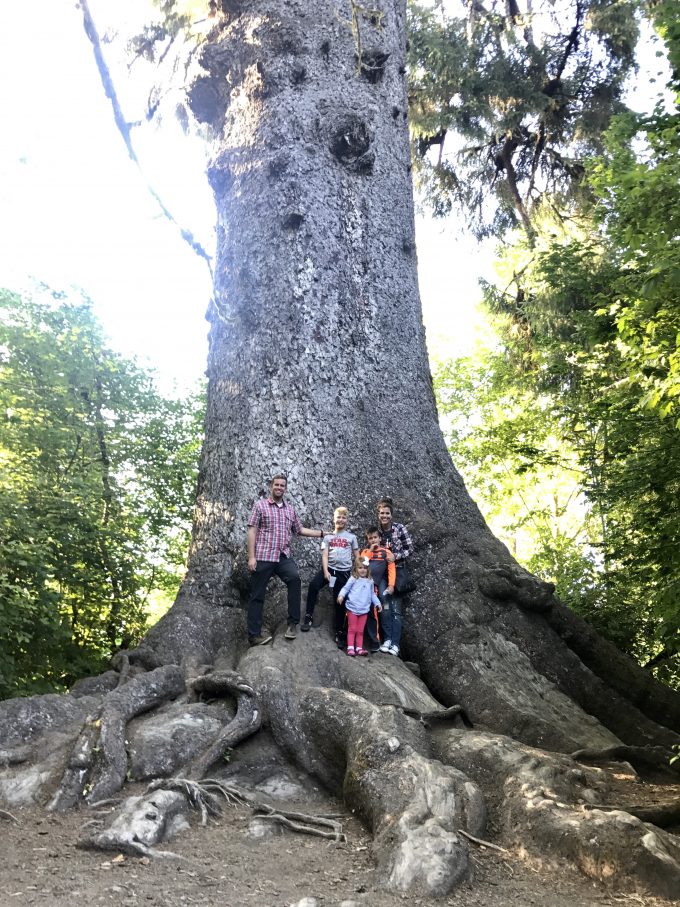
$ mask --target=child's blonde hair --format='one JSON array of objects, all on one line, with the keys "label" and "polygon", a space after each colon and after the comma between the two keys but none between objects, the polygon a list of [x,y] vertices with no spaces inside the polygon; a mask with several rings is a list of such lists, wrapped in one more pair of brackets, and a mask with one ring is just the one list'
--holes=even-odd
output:
[{"label": "child's blonde hair", "polygon": [[368,572],[368,576],[370,576],[369,558],[359,558],[355,560],[352,569],[352,575],[356,578],[360,578],[359,569],[364,566]]},{"label": "child's blonde hair", "polygon": [[347,517],[349,516],[349,513],[348,508],[344,507],[345,506],[340,506],[335,509],[334,513],[334,517],[337,517],[339,515],[343,515]]}]

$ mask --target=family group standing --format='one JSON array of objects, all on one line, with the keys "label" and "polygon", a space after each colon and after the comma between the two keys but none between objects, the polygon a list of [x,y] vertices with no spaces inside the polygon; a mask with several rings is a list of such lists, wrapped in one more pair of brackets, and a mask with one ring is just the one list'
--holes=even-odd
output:
[{"label": "family group standing", "polygon": [[[413,549],[411,537],[403,525],[393,521],[392,501],[386,497],[377,503],[378,524],[366,530],[366,545],[361,551],[356,536],[347,529],[349,514],[346,507],[338,507],[334,513],[334,532],[326,534],[323,529],[309,529],[302,526],[293,506],[283,499],[287,490],[287,477],[281,473],[271,479],[268,497],[257,501],[250,516],[247,533],[248,566],[251,573],[251,587],[248,605],[248,637],[251,647],[271,642],[272,634],[262,627],[262,615],[267,585],[272,576],[277,575],[287,586],[288,606],[287,628],[283,637],[289,640],[296,639],[301,607],[301,580],[297,565],[289,552],[292,533],[321,539],[321,568],[309,583],[305,614],[301,628],[304,633],[310,630],[319,593],[328,584],[334,605],[335,641],[350,656],[367,655],[369,650],[399,655],[402,629],[402,606],[400,590],[407,585],[399,579],[406,574],[405,564]],[[368,650],[364,645],[364,631],[368,636]]]}]

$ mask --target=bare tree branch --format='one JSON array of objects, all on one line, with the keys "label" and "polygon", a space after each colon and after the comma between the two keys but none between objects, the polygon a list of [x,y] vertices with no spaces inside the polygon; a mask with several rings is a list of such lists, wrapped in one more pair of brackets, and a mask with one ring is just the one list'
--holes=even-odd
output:
[{"label": "bare tree branch", "polygon": [[142,175],[150,193],[159,206],[164,216],[177,227],[183,240],[190,246],[194,253],[206,262],[212,279],[212,261],[210,256],[189,230],[181,226],[173,216],[147,178],[135,151],[132,141],[130,123],[126,120],[119,102],[111,74],[103,55],[100,38],[93,20],[89,7],[88,0],[80,0],[80,5],[83,15],[83,23],[85,32],[92,46],[99,75],[106,95],[110,100],[116,125],[126,147],[130,159],[137,167]]}]

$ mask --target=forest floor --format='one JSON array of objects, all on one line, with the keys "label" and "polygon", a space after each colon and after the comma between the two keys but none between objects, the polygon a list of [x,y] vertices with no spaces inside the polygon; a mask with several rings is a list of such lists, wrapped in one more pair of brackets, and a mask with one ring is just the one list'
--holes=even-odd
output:
[{"label": "forest floor", "polygon": [[[0,905],[70,907],[74,904],[159,905],[166,907],[289,907],[396,907],[400,905],[489,907],[575,907],[592,904],[601,907],[667,907],[671,901],[613,890],[574,872],[545,865],[530,865],[516,852],[495,850],[470,843],[472,878],[442,900],[384,891],[371,857],[369,832],[345,807],[291,766],[254,770],[248,764],[248,754],[257,751],[253,744],[221,774],[240,786],[249,777],[251,793],[286,810],[317,814],[341,814],[346,841],[339,843],[271,827],[252,817],[251,809],[226,807],[222,818],[202,827],[199,821],[163,846],[177,855],[172,859],[154,859],[79,849],[77,843],[92,813],[86,810],[60,814],[47,813],[38,808],[12,808],[11,817],[1,817]],[[650,802],[659,799],[659,790],[650,784],[647,792]],[[635,800],[640,801],[639,781]]]}]

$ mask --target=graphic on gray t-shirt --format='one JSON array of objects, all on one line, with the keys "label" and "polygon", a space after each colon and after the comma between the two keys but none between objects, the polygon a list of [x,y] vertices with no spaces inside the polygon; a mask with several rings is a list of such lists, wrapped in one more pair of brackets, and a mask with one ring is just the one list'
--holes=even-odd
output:
[{"label": "graphic on gray t-shirt", "polygon": [[355,535],[347,530],[342,530],[341,532],[326,535],[320,548],[328,550],[328,566],[333,569],[343,571],[351,571],[354,556],[354,552],[358,549],[358,543]]}]

